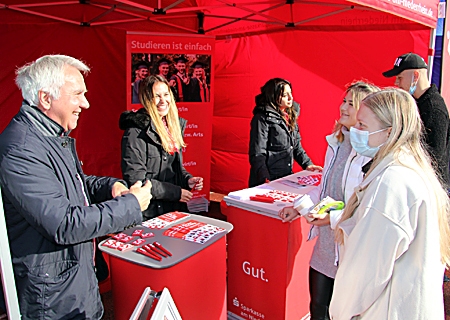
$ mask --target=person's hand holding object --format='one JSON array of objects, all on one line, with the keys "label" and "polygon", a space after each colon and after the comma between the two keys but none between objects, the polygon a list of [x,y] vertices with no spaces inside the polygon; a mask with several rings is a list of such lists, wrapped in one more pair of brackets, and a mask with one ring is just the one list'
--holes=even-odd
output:
[{"label": "person's hand holding object", "polygon": [[129,192],[134,195],[137,199],[140,205],[142,211],[146,210],[148,208],[150,201],[152,197],[151,192],[152,185],[151,181],[147,180],[143,186],[141,181],[137,181],[134,185],[130,187]]}]

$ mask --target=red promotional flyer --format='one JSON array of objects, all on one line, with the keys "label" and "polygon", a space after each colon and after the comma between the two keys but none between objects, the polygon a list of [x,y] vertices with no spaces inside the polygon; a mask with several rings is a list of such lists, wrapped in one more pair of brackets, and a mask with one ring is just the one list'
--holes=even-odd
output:
[{"label": "red promotional flyer", "polygon": [[195,196],[188,208],[192,212],[208,211],[208,206],[210,186],[210,168],[213,106],[214,100],[214,72],[213,68],[214,44],[214,37],[190,35],[175,35],[129,32],[127,36],[127,90],[127,110],[139,110],[142,106],[139,100],[139,84],[141,80],[150,75],[160,75],[166,78],[169,83],[174,96],[180,117],[184,118],[188,121],[184,134],[184,140],[187,145],[183,150],[183,165],[192,175],[203,177],[203,190],[194,192]]}]

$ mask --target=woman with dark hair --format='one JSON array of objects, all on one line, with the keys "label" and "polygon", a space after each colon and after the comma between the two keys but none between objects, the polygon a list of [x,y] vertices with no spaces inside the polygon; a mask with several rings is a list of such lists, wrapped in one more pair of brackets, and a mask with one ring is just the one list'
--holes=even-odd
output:
[{"label": "woman with dark hair", "polygon": [[201,190],[203,186],[203,177],[194,177],[183,167],[181,149],[186,146],[183,139],[183,134],[187,121],[179,117],[175,101],[168,82],[163,76],[153,75],[141,80],[139,91],[140,102],[144,107],[137,111],[127,111],[121,114],[119,123],[120,129],[125,130],[122,140],[122,156],[121,167],[124,180],[131,185],[138,181],[150,180],[152,184],[152,199],[148,208],[143,213],[144,220],[152,218],[171,211],[187,211],[187,203],[193,195],[189,190],[195,186],[195,190]]},{"label": "woman with dark hair", "polygon": [[292,174],[293,172],[292,168],[294,159],[303,169],[312,171],[317,170],[322,170],[322,167],[314,165],[302,147],[300,134],[297,123],[299,108],[298,104],[294,103],[292,93],[292,87],[289,81],[279,78],[272,78],[261,89],[261,93],[255,97],[256,106],[253,111],[253,117],[251,121],[251,125],[249,151],[249,158],[251,167],[250,171],[249,186],[251,187]]}]

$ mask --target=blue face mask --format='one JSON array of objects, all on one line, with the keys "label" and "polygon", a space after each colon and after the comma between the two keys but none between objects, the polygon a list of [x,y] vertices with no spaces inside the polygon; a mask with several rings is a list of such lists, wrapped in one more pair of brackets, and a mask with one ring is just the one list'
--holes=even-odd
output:
[{"label": "blue face mask", "polygon": [[415,92],[417,87],[417,83],[414,83],[414,73],[412,76],[412,80],[409,90],[409,92],[412,96]]},{"label": "blue face mask", "polygon": [[351,126],[350,131],[350,141],[353,148],[358,154],[362,155],[367,157],[374,158],[376,154],[384,143],[377,147],[370,147],[368,144],[370,135],[387,130],[388,128],[383,129],[372,132],[367,131],[359,130]]}]

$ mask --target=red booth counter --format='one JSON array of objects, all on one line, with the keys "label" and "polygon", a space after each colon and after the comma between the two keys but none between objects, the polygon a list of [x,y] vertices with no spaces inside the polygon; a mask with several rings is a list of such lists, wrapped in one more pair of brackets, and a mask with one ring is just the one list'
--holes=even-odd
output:
[{"label": "red booth counter", "polygon": [[315,241],[306,242],[310,226],[303,218],[298,218],[290,223],[283,223],[278,216],[278,210],[292,203],[277,201],[269,203],[248,200],[251,196],[283,191],[289,194],[305,194],[314,186],[302,187],[297,182],[297,177],[315,174],[307,171],[298,173],[257,187],[234,192],[225,197],[221,204],[222,213],[227,216],[227,221],[233,224],[234,230],[228,237],[228,257],[227,261],[228,273],[228,315],[236,319],[266,320],[271,319],[309,319],[309,301],[308,278],[309,261]]},{"label": "red booth counter", "polygon": [[[234,228],[230,223],[193,214],[188,216],[162,229],[152,229],[142,226],[138,226],[128,229],[122,232],[131,236],[135,230],[142,229],[146,232],[153,232],[154,236],[146,239],[146,243],[158,242],[173,255],[158,261],[136,252],[137,247],[129,251],[122,251],[104,246],[105,242],[112,239],[103,240],[99,245],[100,249],[110,255],[110,263],[111,283],[114,306],[115,319],[129,319],[145,288],[150,287],[155,291],[162,291],[166,286],[169,290],[182,319],[227,320],[226,293],[226,235]],[[206,242],[202,244],[163,235],[164,231],[174,226],[179,225],[190,220],[195,220],[225,229],[227,231],[216,234]]]}]

